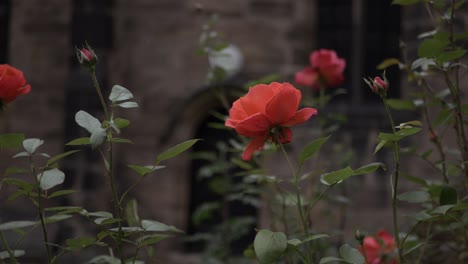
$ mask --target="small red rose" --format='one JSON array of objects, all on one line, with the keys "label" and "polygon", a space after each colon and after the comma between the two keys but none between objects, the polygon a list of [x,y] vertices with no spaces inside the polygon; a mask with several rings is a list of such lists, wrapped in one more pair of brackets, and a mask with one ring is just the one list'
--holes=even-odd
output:
[{"label": "small red rose", "polygon": [[7,64],[0,64],[0,100],[2,104],[6,104],[11,102],[16,99],[17,96],[30,93],[31,87],[27,82],[24,77],[23,72]]},{"label": "small red rose", "polygon": [[360,253],[367,256],[368,264],[396,264],[396,259],[395,255],[397,247],[394,237],[384,230],[380,230],[375,236],[369,236],[365,237],[363,243],[363,247],[359,247]]},{"label": "small red rose", "polygon": [[298,111],[298,107],[302,96],[300,91],[288,83],[280,83],[274,82],[268,85],[261,84],[251,87],[248,93],[234,102],[232,107],[229,112],[229,118],[226,120],[225,125],[233,128],[241,135],[252,138],[241,156],[245,160],[250,160],[254,152],[262,149],[265,143],[269,140],[281,144],[289,143],[292,138],[292,130],[288,127],[306,122],[312,116],[317,114],[317,110],[313,108],[304,108]]},{"label": "small red rose", "polygon": [[334,50],[320,49],[320,50],[312,52],[310,56],[310,62],[311,66],[307,67],[301,71],[295,74],[295,82],[300,85],[312,87],[315,90],[319,90],[328,87],[335,87],[340,85],[344,82],[344,77],[343,73],[346,66],[346,61],[343,59],[338,57]]}]

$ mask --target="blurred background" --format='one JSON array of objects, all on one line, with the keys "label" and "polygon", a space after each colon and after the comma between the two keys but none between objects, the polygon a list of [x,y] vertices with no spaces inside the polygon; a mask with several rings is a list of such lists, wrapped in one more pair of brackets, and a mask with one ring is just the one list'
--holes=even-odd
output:
[{"label": "blurred background", "polygon": [[[22,70],[32,87],[30,95],[19,97],[1,116],[1,133],[24,132],[26,136],[44,139],[43,151],[53,155],[69,150],[63,144],[86,134],[76,125],[74,117],[81,108],[98,117],[103,114],[89,75],[76,59],[75,47],[81,48],[87,41],[99,57],[97,68],[98,78],[106,95],[116,83],[133,91],[140,108],[123,111],[121,116],[133,122],[123,135],[135,143],[117,148],[116,177],[120,186],[129,186],[137,177],[125,164],[151,164],[159,152],[187,139],[200,138],[212,143],[227,136],[214,133],[205,124],[212,122],[211,111],[221,106],[207,85],[208,58],[197,55],[200,35],[215,13],[219,18],[214,28],[225,42],[233,44],[233,61],[227,62],[230,66],[228,78],[223,84],[228,89],[236,89],[248,82],[270,74],[277,74],[279,81],[294,82],[294,73],[309,65],[309,52],[321,48],[334,49],[347,63],[343,87],[347,92],[331,102],[330,107],[346,116],[348,121],[341,130],[343,142],[353,149],[355,164],[390,159],[384,154],[373,158],[372,153],[378,129],[389,129],[379,100],[365,85],[361,78],[377,75],[376,65],[390,57],[400,57],[400,42],[404,41],[408,57],[415,58],[417,45],[416,35],[432,29],[424,9],[419,6],[406,8],[392,5],[390,0],[85,0],[0,0],[0,63],[7,63]],[[141,217],[168,223],[191,233],[191,217],[204,189],[195,179],[199,165],[186,154],[166,164],[167,168],[147,179],[129,195],[137,199]],[[98,152],[87,151],[65,160],[60,165],[67,175],[65,187],[80,191],[56,202],[61,205],[82,204],[89,212],[111,209],[110,198]],[[352,193],[353,203],[359,204],[359,210],[352,209],[345,226],[352,229],[358,223],[371,231],[384,227],[390,228],[389,211],[390,199],[389,180],[380,178],[383,174],[362,176],[359,181],[360,190]],[[189,249],[176,239],[157,246],[156,253],[164,260],[160,263],[189,263],[189,257],[196,258],[197,250]],[[34,212],[26,201],[19,199],[12,203],[6,203],[8,187],[4,187],[0,196],[0,222],[34,217]],[[58,241],[63,237],[86,235],[89,231],[78,219],[51,227],[52,236]],[[386,72],[391,84],[390,97],[406,97],[405,86],[400,85],[399,70],[395,68]],[[298,129],[295,143],[290,150],[298,150],[312,138],[307,132],[312,123]],[[248,213],[256,218],[256,226],[267,225],[268,217],[264,209],[258,208]],[[12,153],[2,152],[0,162],[3,168],[11,164]],[[31,248],[27,255],[41,257],[41,248]],[[69,262],[85,260],[95,253],[84,253]],[[31,239],[25,240],[26,248],[39,240],[39,233]],[[464,27],[464,18],[460,16],[459,26]],[[279,163],[274,156],[270,164]],[[216,148],[208,143],[203,148]]]}]

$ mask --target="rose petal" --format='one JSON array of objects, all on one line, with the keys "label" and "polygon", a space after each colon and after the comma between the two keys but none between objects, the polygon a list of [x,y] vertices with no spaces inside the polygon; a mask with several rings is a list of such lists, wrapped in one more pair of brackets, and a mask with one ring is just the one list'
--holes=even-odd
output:
[{"label": "rose petal", "polygon": [[258,113],[258,114],[253,115],[248,118],[241,121],[236,124],[234,128],[240,134],[248,137],[252,137],[261,136],[267,134],[268,134],[271,124],[267,117],[263,114],[262,113]]},{"label": "rose petal", "polygon": [[318,80],[318,74],[316,70],[311,67],[308,67],[299,72],[298,71],[295,75],[295,81],[298,85],[309,86],[315,86]]},{"label": "rose petal", "polygon": [[[260,84],[250,88],[248,93],[244,96],[239,99],[240,104],[245,112],[249,115],[252,115],[258,113],[264,113],[266,104],[275,94],[275,88],[270,85]],[[274,86],[278,86],[276,83]]]},{"label": "rose petal", "polygon": [[262,136],[258,137],[255,137],[246,147],[243,153],[242,154],[242,159],[245,160],[250,160],[254,152],[259,150],[263,149],[263,147],[267,138],[267,136]]},{"label": "rose petal", "polygon": [[301,97],[300,91],[295,88],[291,85],[287,83],[285,83],[280,91],[275,95],[271,99],[266,106],[265,113],[269,120],[275,125],[281,125],[285,122],[289,120],[295,113],[298,107]]},{"label": "rose petal", "polygon": [[311,118],[312,116],[317,114],[318,113],[316,109],[314,108],[303,108],[295,113],[287,122],[283,123],[284,126],[291,126],[304,123],[305,122]]}]

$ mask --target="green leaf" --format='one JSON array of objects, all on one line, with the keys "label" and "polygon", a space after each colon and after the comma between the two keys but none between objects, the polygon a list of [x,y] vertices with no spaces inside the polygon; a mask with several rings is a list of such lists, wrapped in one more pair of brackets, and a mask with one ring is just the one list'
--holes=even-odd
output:
[{"label": "green leaf", "polygon": [[419,203],[426,202],[430,200],[430,196],[428,192],[424,191],[410,191],[408,192],[407,192],[400,194],[397,196],[398,200],[404,201],[412,203]]},{"label": "green leaf", "polygon": [[393,0],[392,5],[412,5],[420,2],[423,0]]},{"label": "green leaf", "polygon": [[[13,255],[16,257],[20,257],[24,255],[25,255],[26,252],[23,250],[12,250]],[[7,251],[1,251],[0,254],[0,258],[1,260],[5,259],[9,259],[10,257],[10,253]]]},{"label": "green leaf", "polygon": [[86,129],[91,134],[95,131],[99,129],[102,129],[101,124],[99,120],[88,113],[84,111],[81,110],[76,113],[75,117],[75,121],[76,121],[78,125]]},{"label": "green leaf", "polygon": [[149,235],[145,235],[141,237],[136,240],[137,244],[141,247],[144,246],[153,245],[169,237],[169,235],[165,234],[151,234]]},{"label": "green leaf", "polygon": [[49,199],[61,196],[71,194],[77,192],[74,190],[61,190],[57,191],[52,193],[53,194],[48,195],[47,199],[48,197]]},{"label": "green leaf", "polygon": [[0,137],[0,149],[3,148],[16,148],[21,147],[24,140],[24,134],[12,133],[10,134],[1,134]]},{"label": "green leaf", "polygon": [[34,153],[36,153],[35,152],[39,146],[41,146],[44,142],[43,140],[35,138],[31,138],[29,139],[25,139],[23,142],[23,147],[28,154],[30,155]]},{"label": "green leaf", "polygon": [[97,240],[93,237],[79,237],[81,238],[77,238],[67,239],[66,242],[67,246],[71,248],[84,248],[94,244],[96,241]]},{"label": "green leaf", "polygon": [[65,144],[70,146],[79,145],[87,145],[91,144],[90,139],[89,137],[81,137],[83,138],[78,138],[67,143]]},{"label": "green leaf", "polygon": [[58,155],[51,158],[46,162],[46,166],[50,166],[52,164],[65,157],[80,151],[81,150],[71,150],[73,151],[68,151],[64,153]]},{"label": "green leaf", "polygon": [[134,144],[133,141],[127,139],[121,138],[113,138],[112,137],[111,142],[118,143],[123,143]]},{"label": "green leaf", "polygon": [[10,167],[6,169],[4,173],[5,175],[18,174],[24,174],[29,173],[29,170],[24,168],[16,167]]},{"label": "green leaf", "polygon": [[151,220],[142,220],[141,222],[141,226],[144,230],[148,231],[159,232],[175,232],[182,233],[184,232],[171,225],[167,225],[163,223],[157,221]]},{"label": "green leaf", "polygon": [[36,225],[38,223],[35,221],[12,221],[8,222],[0,224],[0,231],[4,231],[9,230],[19,229]]},{"label": "green leaf", "polygon": [[387,99],[386,101],[390,108],[397,110],[415,110],[416,108],[416,107],[413,102],[413,101],[408,100],[394,99]]},{"label": "green leaf", "polygon": [[450,122],[450,123],[453,122],[454,118],[454,114],[453,113],[450,109],[444,109],[440,111],[435,120],[433,124],[436,127],[440,127],[438,126],[444,125]]},{"label": "green leaf", "polygon": [[391,66],[395,65],[399,65],[400,63],[400,61],[396,58],[390,58],[386,59],[377,66],[378,71],[379,70],[383,70]]},{"label": "green leaf", "polygon": [[92,148],[95,148],[101,145],[105,140],[107,136],[107,131],[104,129],[99,127],[93,131],[90,137],[90,142],[92,146]]},{"label": "green leaf", "polygon": [[140,221],[138,213],[138,205],[136,199],[132,199],[128,201],[125,207],[125,211],[127,220],[129,226],[139,226]]},{"label": "green leaf", "polygon": [[46,224],[58,222],[68,219],[72,217],[72,215],[62,214],[56,214],[58,215],[54,215],[50,217],[47,217],[45,220]]},{"label": "green leaf", "polygon": [[423,211],[421,212],[420,212],[413,214],[409,215],[409,217],[413,218],[418,221],[424,221],[434,218],[431,215]]},{"label": "green leaf", "polygon": [[261,264],[269,264],[273,263],[278,260],[285,251],[287,247],[287,238],[285,234],[281,232],[273,232],[269,230],[263,229],[256,234],[254,242],[254,248],[256,255],[258,259]]},{"label": "green leaf", "polygon": [[341,246],[339,250],[341,257],[346,261],[353,264],[364,264],[364,258],[360,252],[360,251],[354,248],[347,244],[345,244]]},{"label": "green leaf", "polygon": [[354,171],[349,166],[345,168],[337,171],[335,171],[321,175],[321,179],[322,183],[329,185],[335,184],[340,182],[354,175]]},{"label": "green leaf", "polygon": [[119,85],[114,85],[109,96],[109,99],[114,103],[118,102],[119,101],[123,101],[128,100],[134,98],[133,94],[127,89]]},{"label": "green leaf", "polygon": [[455,204],[448,204],[450,205],[445,205],[439,206],[435,208],[430,212],[433,214],[441,214],[445,215],[447,211],[448,211],[454,207],[455,207]]},{"label": "green leaf", "polygon": [[299,156],[298,161],[301,165],[307,160],[313,157],[315,154],[321,147],[329,138],[330,136],[326,137],[325,137],[317,139],[310,143],[306,146],[304,147]]},{"label": "green leaf", "polygon": [[458,201],[457,190],[452,187],[448,186],[443,186],[440,193],[439,200],[439,204],[442,205],[449,205],[456,204]]},{"label": "green leaf", "polygon": [[436,56],[436,60],[440,63],[451,61],[458,59],[464,56],[466,52],[466,50],[464,50],[460,49],[460,50],[449,51],[443,52],[439,54]]},{"label": "green leaf", "polygon": [[63,183],[65,178],[65,174],[61,171],[58,169],[54,168],[49,170],[44,171],[36,176],[42,190],[47,190],[52,188],[58,185]]},{"label": "green leaf", "polygon": [[423,41],[420,45],[418,49],[418,57],[423,58],[434,58],[441,54],[445,48],[446,48],[449,43],[448,41],[441,40],[434,38],[428,38]]},{"label": "green leaf", "polygon": [[380,140],[378,145],[376,147],[373,153],[374,154],[375,154],[383,147],[388,143],[388,140]]},{"label": "green leaf", "polygon": [[162,161],[170,159],[178,155],[187,150],[191,147],[198,141],[201,139],[193,139],[181,143],[167,150],[159,155],[158,156],[156,160],[156,164],[158,164]]},{"label": "green leaf", "polygon": [[326,263],[339,261],[340,262],[349,263],[345,260],[340,258],[334,257],[325,257],[320,260],[319,264],[324,264]]},{"label": "green leaf", "polygon": [[353,175],[358,175],[367,174],[375,171],[379,168],[386,169],[385,164],[376,162],[377,163],[371,163],[367,165],[361,167],[355,170]]},{"label": "green leaf", "polygon": [[112,121],[117,125],[118,128],[122,129],[128,127],[130,125],[130,121],[126,119],[121,118],[117,118]]},{"label": "green leaf", "polygon": [[135,108],[139,107],[138,103],[134,102],[125,102],[117,104],[119,107],[126,108]]},{"label": "green leaf", "polygon": [[165,166],[156,166],[150,165],[146,166],[132,165],[126,165],[130,168],[136,172],[141,176],[145,176],[157,170],[159,170],[165,168]]},{"label": "green leaf", "polygon": [[401,138],[401,139],[408,136],[415,134],[421,131],[421,128],[417,127],[410,127],[408,128],[404,128],[396,132],[395,135]]}]

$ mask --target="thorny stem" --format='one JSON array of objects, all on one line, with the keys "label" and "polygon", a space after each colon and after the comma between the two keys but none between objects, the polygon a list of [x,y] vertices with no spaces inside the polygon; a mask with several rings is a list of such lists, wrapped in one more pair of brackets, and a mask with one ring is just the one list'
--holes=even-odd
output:
[{"label": "thorny stem", "polygon": [[[37,202],[38,214],[40,219],[42,230],[44,242],[45,247],[48,261],[48,263],[53,263],[52,261],[53,259],[51,251],[49,244],[45,218],[44,213],[44,208],[42,194],[42,190],[40,186],[40,178],[38,179],[32,156],[29,156],[29,160],[30,168],[31,173],[36,182],[37,186],[37,190],[38,196]],[[42,176],[42,171],[41,173],[41,178]]]},{"label": "thorny stem", "polygon": [[449,77],[447,72],[443,70],[444,78],[448,86],[454,101],[455,105],[454,111],[455,117],[455,121],[454,128],[456,132],[457,136],[457,142],[459,146],[460,150],[462,154],[463,164],[463,168],[465,176],[465,182],[468,186],[468,167],[466,163],[468,162],[468,141],[466,137],[464,127],[464,123],[461,106],[460,95],[459,87],[452,82]]},{"label": "thorny stem", "polygon": [[[293,182],[296,188],[296,206],[297,206],[301,222],[303,226],[303,230],[306,239],[309,235],[309,229],[306,217],[304,213],[304,210],[301,199],[300,187],[298,184],[298,173],[296,173],[283,146],[280,142],[279,137],[278,135],[275,135],[275,139],[287,161],[289,167],[293,177]],[[308,264],[313,263],[312,256],[311,257],[312,251],[311,246],[309,242],[306,242],[306,259]]]},{"label": "thorny stem", "polygon": [[[392,200],[393,222],[394,236],[397,244],[398,250],[398,263],[405,263],[402,253],[402,246],[400,243],[398,224],[397,209],[397,199],[399,175],[400,171],[399,145],[397,141],[394,141],[393,144],[394,156],[395,164],[394,177],[392,195]],[[393,134],[396,134],[395,124],[385,97],[381,96],[381,98],[384,104],[387,115],[390,121]]]},{"label": "thorny stem", "polygon": [[[107,174],[111,188],[114,205],[119,220],[118,222],[118,232],[116,241],[117,243],[117,248],[120,259],[120,263],[123,264],[125,263],[122,240],[124,235],[122,228],[122,215],[121,202],[118,196],[115,184],[115,181],[113,173],[113,153],[112,134],[108,130],[107,134],[108,148],[108,160]],[[96,91],[98,95],[104,111],[106,119],[110,122],[110,116],[99,85],[94,68],[90,68],[90,72]],[[104,160],[106,158],[103,156]]]},{"label": "thorny stem", "polygon": [[427,99],[428,89],[426,81],[422,78],[422,85],[418,85],[423,89],[423,102],[424,100],[423,109],[423,113],[431,138],[430,137],[431,141],[435,145],[440,156],[442,167],[442,173],[444,181],[448,185],[449,181],[447,174],[447,165],[446,156],[442,145],[441,140],[434,128],[433,129],[432,123],[429,117],[429,113],[427,104]]}]

